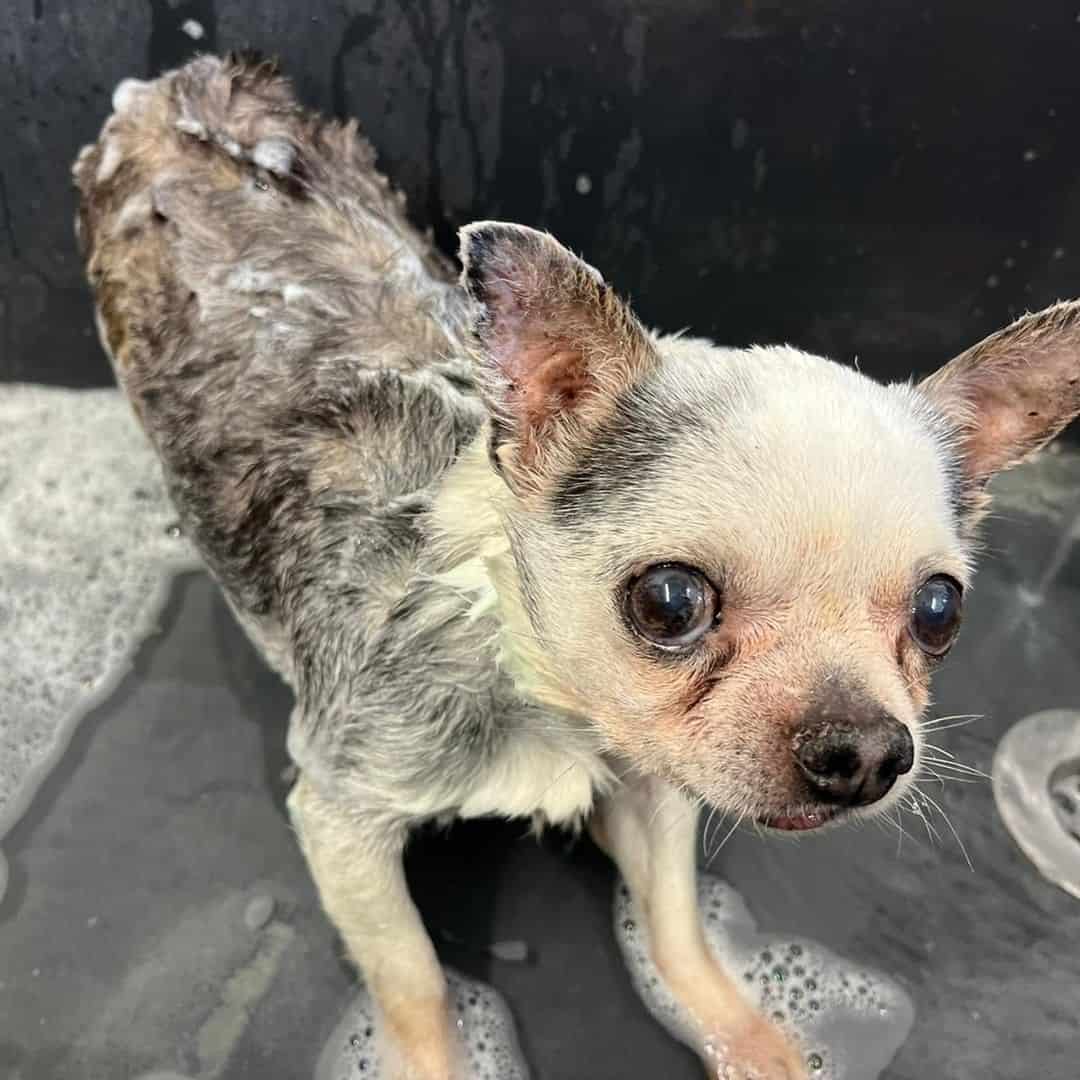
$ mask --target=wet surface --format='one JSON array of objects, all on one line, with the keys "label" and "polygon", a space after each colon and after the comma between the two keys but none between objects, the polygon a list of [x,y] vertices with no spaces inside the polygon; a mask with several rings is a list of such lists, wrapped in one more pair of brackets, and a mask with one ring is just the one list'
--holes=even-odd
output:
[{"label": "wet surface", "polygon": [[[236,1080],[311,1077],[320,1053],[355,993],[352,978],[318,904],[282,809],[287,783],[284,730],[290,695],[254,654],[207,577],[190,573],[178,579],[160,625],[115,693],[80,724],[65,755],[3,844],[12,875],[0,911],[0,1065],[11,1080],[108,1080],[153,1071]],[[790,840],[739,832],[711,865],[739,889],[764,933],[814,938],[854,962],[875,967],[901,982],[916,1003],[915,1027],[886,1076],[892,1080],[934,1077],[1073,1080],[1080,1030],[1074,1007],[1080,991],[1080,903],[1044,880],[1014,844],[996,813],[989,783],[923,785],[948,815],[974,866],[970,870],[951,830],[939,819],[904,816],[905,838],[886,824]],[[534,1075],[541,1080],[638,1076],[697,1077],[697,1063],[656,1025],[634,994],[611,931],[612,870],[592,845],[553,834],[537,845],[521,824],[484,822],[421,837],[410,854],[410,875],[422,910],[447,965],[495,985],[509,1004]],[[1080,486],[1080,459],[1062,453],[1006,478],[961,643],[939,676],[936,716],[985,712],[985,718],[944,732],[934,741],[986,772],[997,740],[1020,715],[1080,701],[1074,642],[1080,639],[1080,553],[1066,551],[1035,608],[1029,603],[1071,522],[1061,494]],[[527,942],[527,962],[503,962],[492,956],[492,942]]]}]

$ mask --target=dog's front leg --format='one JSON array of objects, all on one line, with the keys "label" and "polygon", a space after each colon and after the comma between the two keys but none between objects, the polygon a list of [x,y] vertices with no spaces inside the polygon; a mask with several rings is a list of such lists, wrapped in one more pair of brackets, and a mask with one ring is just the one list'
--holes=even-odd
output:
[{"label": "dog's front leg", "polygon": [[289,797],[289,809],[323,904],[365,980],[378,1011],[380,1064],[393,1080],[464,1080],[463,1052],[450,1013],[446,981],[434,949],[408,891],[402,863],[403,835],[362,817],[356,817],[320,795],[301,777]]},{"label": "dog's front leg", "polygon": [[639,777],[626,783],[601,802],[589,826],[594,840],[612,856],[632,894],[636,909],[645,923],[654,964],[685,1012],[687,1034],[705,1064],[709,1076],[732,1080],[800,1080],[807,1074],[800,1054],[788,1038],[746,1001],[730,974],[723,970],[707,944],[701,926],[697,902],[695,849],[697,808],[667,784],[653,777]]}]

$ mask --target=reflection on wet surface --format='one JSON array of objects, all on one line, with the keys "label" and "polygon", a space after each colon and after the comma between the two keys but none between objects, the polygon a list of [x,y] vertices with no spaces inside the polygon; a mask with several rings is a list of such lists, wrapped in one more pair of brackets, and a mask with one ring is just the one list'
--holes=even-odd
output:
[{"label": "reflection on wet surface", "polygon": [[[310,1076],[357,990],[322,914],[282,808],[288,781],[283,737],[290,695],[254,655],[206,575],[194,571],[176,579],[159,624],[112,693],[82,719],[3,842],[10,878],[0,906],[0,1075],[18,1080],[179,1075],[206,1080]],[[901,821],[790,840],[737,831],[711,867],[738,888],[764,934],[780,940],[807,938],[898,981],[915,1003],[914,1028],[885,1077],[1075,1078],[1080,1026],[1074,1006],[1080,991],[1080,902],[1045,880],[1014,843],[996,811],[990,784],[976,781],[923,785],[951,823],[934,813]],[[497,987],[513,1013],[535,1078],[698,1077],[697,1061],[653,1022],[634,993],[611,931],[612,869],[590,845],[553,834],[537,846],[518,823],[480,822],[419,838],[410,856],[410,878],[446,964]],[[937,680],[936,717],[983,715],[959,727],[943,721],[933,741],[969,765],[989,774],[997,741],[1016,720],[1044,709],[1075,708],[1080,700],[1080,556],[1073,543],[1080,456],[1060,452],[1004,478],[961,642]],[[146,575],[172,573],[164,511],[154,498],[121,498],[120,481],[141,485],[138,441],[112,466],[117,483],[94,519],[80,508],[72,524],[8,484],[0,490],[0,535],[31,520],[47,533],[49,558],[0,553],[0,638],[10,687],[65,674],[78,656],[105,674],[105,652],[89,650],[64,614],[105,621],[124,611],[120,629],[139,638],[153,617]],[[81,607],[80,576],[96,565],[106,574],[125,566],[104,605]],[[61,451],[73,476],[97,451],[75,439]],[[6,698],[5,731],[40,720]],[[495,941],[527,941],[528,963],[515,949],[499,960],[488,947]],[[46,638],[31,636],[28,617],[51,611]],[[50,566],[48,559],[70,560],[73,535],[83,566]],[[42,448],[26,441],[22,460],[41,460]],[[49,647],[56,673],[34,656]],[[142,615],[127,605],[138,585]],[[55,709],[76,707],[77,699],[56,699]],[[951,829],[971,856],[969,870]]]}]

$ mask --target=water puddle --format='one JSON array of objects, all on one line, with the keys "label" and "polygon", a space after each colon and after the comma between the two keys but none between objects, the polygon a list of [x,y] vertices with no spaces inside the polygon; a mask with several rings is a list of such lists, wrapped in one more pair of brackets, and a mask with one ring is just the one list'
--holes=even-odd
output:
[{"label": "water puddle", "polygon": [[[63,753],[78,720],[115,688],[144,639],[152,632],[175,574],[198,565],[192,550],[176,529],[158,465],[127,404],[115,390],[82,391],[13,385],[0,387],[0,650],[5,658],[0,674],[0,840],[18,818]],[[7,881],[0,855],[0,887]]]}]

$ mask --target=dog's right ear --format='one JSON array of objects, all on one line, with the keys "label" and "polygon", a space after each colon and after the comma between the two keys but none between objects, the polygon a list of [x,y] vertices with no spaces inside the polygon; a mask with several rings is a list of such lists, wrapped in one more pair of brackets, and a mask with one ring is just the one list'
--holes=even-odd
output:
[{"label": "dog's right ear", "polygon": [[488,402],[492,415],[492,456],[509,484],[516,490],[538,489],[571,454],[575,443],[612,408],[620,392],[641,378],[657,360],[650,340],[625,303],[604,282],[599,273],[546,234],[523,226],[483,221],[461,229],[460,246],[464,286],[479,308],[476,331]]}]

